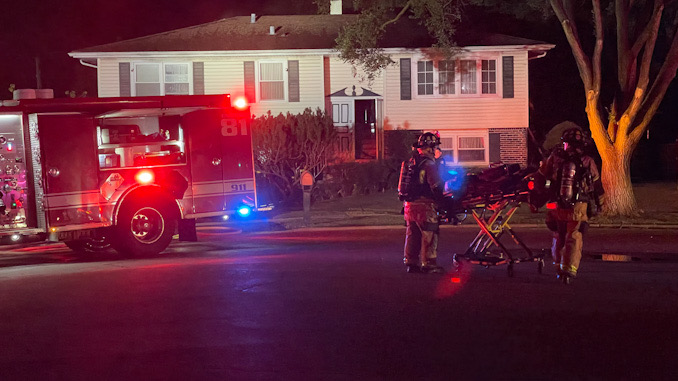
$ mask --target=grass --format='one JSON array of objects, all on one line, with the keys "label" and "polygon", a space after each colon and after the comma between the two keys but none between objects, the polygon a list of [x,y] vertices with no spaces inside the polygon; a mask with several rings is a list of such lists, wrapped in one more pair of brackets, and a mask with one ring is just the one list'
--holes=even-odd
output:
[{"label": "grass", "polygon": [[[403,225],[403,219],[401,213],[402,203],[398,200],[396,190],[388,190],[384,192],[367,195],[359,195],[318,202],[311,206],[311,220],[313,226],[351,226],[386,225]],[[640,225],[657,226],[678,224],[678,185],[674,182],[663,182],[659,183],[644,183],[634,185],[634,192],[639,206],[642,211],[640,217],[626,218],[611,218],[598,216],[591,220],[591,224],[600,224],[617,226],[634,225]],[[546,211],[543,207],[538,213],[532,213],[526,205],[522,205],[511,220],[511,224],[543,224]],[[303,210],[279,211],[271,220],[281,224],[288,228],[293,228],[302,226]],[[475,224],[470,217],[463,224]]]}]

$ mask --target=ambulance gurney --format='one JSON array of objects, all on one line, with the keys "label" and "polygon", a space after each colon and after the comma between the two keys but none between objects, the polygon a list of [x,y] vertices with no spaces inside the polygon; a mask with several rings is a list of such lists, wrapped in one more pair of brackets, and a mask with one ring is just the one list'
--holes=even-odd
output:
[{"label": "ambulance gurney", "polygon": [[[443,222],[458,223],[460,216],[471,215],[481,229],[463,254],[454,254],[454,263],[458,270],[464,261],[487,267],[506,264],[509,278],[514,274],[513,264],[524,262],[537,262],[537,269],[540,274],[544,266],[544,252],[535,255],[519,237],[508,223],[521,204],[530,201],[530,179],[534,169],[521,170],[519,165],[509,165],[497,164],[478,173],[468,173],[462,176],[450,170],[451,176],[446,181],[446,195],[451,197],[451,202],[443,216]],[[515,255],[501,242],[506,232],[518,246],[522,256]]]}]

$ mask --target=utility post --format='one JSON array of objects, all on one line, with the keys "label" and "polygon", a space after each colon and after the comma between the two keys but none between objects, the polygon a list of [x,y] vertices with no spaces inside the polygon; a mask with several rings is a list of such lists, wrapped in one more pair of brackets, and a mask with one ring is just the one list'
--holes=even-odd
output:
[{"label": "utility post", "polygon": [[314,177],[309,171],[304,171],[301,176],[300,182],[302,187],[303,195],[303,208],[304,212],[303,217],[305,226],[310,226],[311,222],[310,210],[311,198],[311,194],[314,182]]},{"label": "utility post", "polygon": [[36,89],[42,89],[41,70],[40,63],[40,59],[37,55],[35,58],[36,83]]}]

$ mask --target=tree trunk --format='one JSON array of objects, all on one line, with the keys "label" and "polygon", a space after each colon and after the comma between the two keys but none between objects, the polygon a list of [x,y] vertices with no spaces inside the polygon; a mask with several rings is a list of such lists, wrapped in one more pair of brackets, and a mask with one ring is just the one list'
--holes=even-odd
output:
[{"label": "tree trunk", "polygon": [[[629,123],[627,117],[620,121],[615,131],[607,131],[600,116],[596,91],[590,90],[587,94],[587,104],[586,111],[592,136],[602,160],[601,179],[605,193],[603,211],[604,216],[637,216],[639,212],[632,186],[630,172],[630,160],[636,145],[628,137],[623,135],[627,129],[625,123]],[[609,134],[616,136],[614,143],[609,138]]]},{"label": "tree trunk", "polygon": [[602,161],[601,178],[605,192],[605,202],[603,210],[604,215],[609,216],[637,216],[639,212],[633,190],[630,174],[630,159],[632,151],[624,148],[623,147],[621,152],[614,147],[610,149],[604,150],[600,150]]}]

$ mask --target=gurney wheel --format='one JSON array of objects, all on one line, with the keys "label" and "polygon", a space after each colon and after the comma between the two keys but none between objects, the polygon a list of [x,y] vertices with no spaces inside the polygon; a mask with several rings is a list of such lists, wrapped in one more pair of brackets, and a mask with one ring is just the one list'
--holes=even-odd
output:
[{"label": "gurney wheel", "polygon": [[544,261],[543,259],[539,259],[538,262],[538,269],[537,267],[538,274],[542,274],[543,272],[544,265]]},{"label": "gurney wheel", "polygon": [[509,277],[513,277],[514,275],[513,263],[510,262],[507,267],[507,273]]},{"label": "gurney wheel", "polygon": [[462,267],[462,262],[461,262],[459,257],[458,254],[454,254],[453,259],[453,265],[456,271],[460,271]]}]

